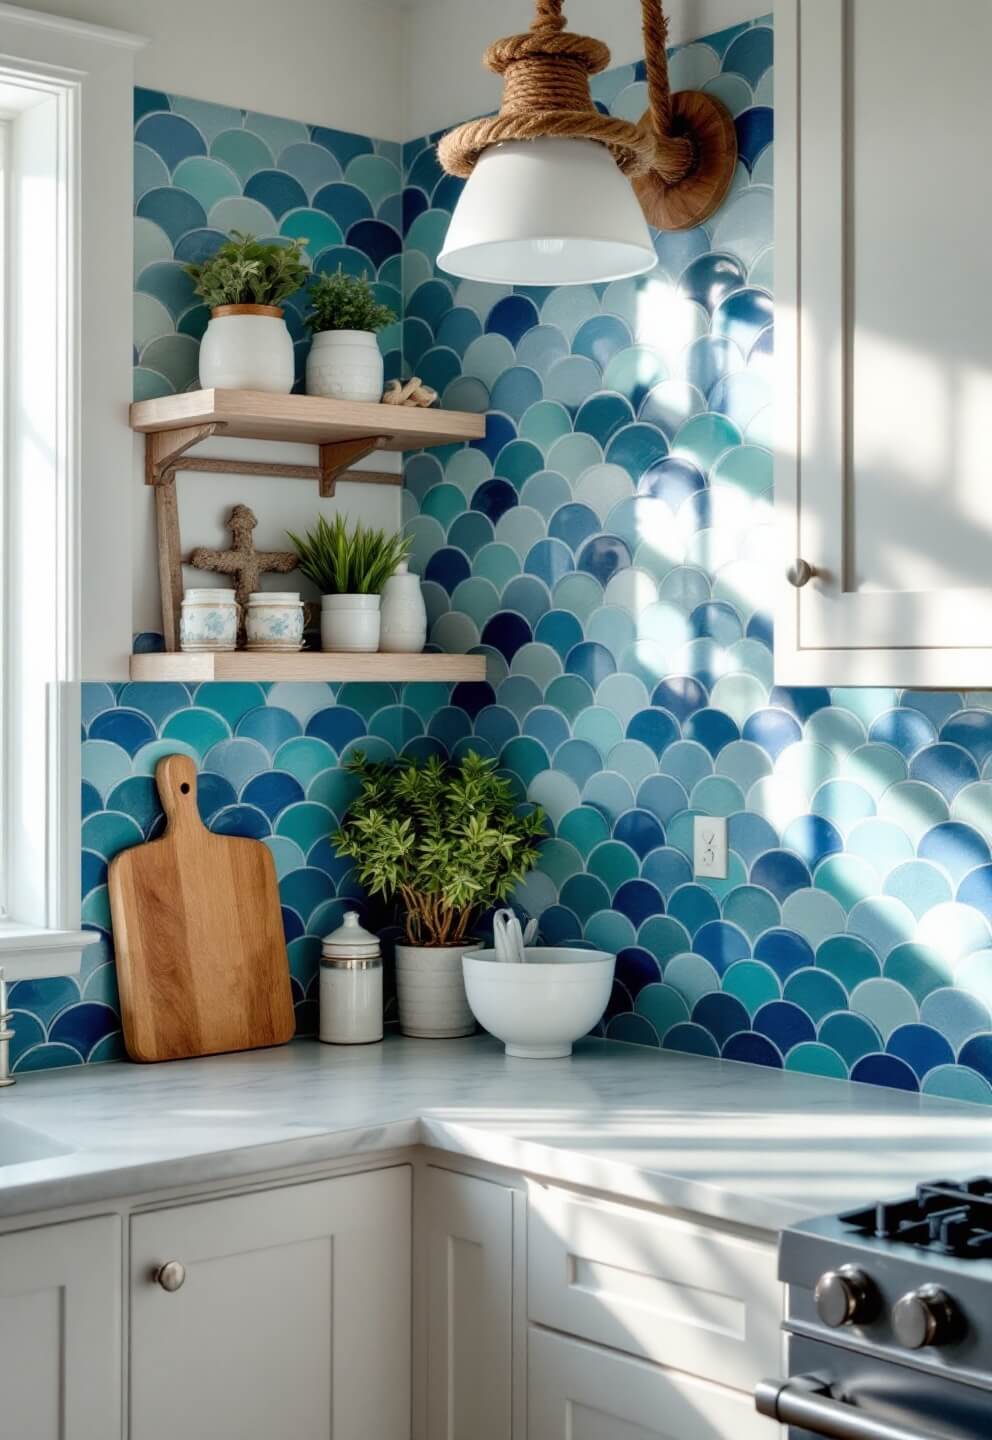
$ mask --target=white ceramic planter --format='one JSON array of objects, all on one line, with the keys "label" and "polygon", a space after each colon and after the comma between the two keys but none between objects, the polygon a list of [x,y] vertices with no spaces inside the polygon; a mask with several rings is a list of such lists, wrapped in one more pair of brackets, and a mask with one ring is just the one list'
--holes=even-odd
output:
[{"label": "white ceramic planter", "polygon": [[381,597],[377,595],[324,595],[321,600],[321,646],[323,651],[352,653],[377,652],[380,636],[380,611]]},{"label": "white ceramic planter", "polygon": [[423,651],[427,636],[427,614],[418,576],[408,573],[407,562],[401,562],[396,571],[386,582],[383,590],[381,612],[380,651],[392,653],[419,653]]},{"label": "white ceramic planter", "polygon": [[500,962],[494,950],[466,951],[462,961],[468,1001],[476,1018],[489,1033],[504,1041],[507,1056],[523,1058],[564,1058],[571,1053],[573,1042],[589,1032],[602,1016],[610,1000],[616,957],[608,953],[567,948],[525,947],[525,964]]},{"label": "white ceramic planter", "polygon": [[451,947],[420,947],[398,944],[395,951],[397,996],[401,1031],[406,1035],[425,1038],[452,1038],[474,1034],[475,1022],[467,1001],[462,968],[462,955],[472,948],[472,943]]},{"label": "white ceramic planter", "polygon": [[202,388],[250,389],[275,393],[291,393],[295,378],[295,360],[293,343],[283,318],[284,312],[280,307],[245,305],[214,307],[200,346],[199,357],[199,380]]},{"label": "white ceramic planter", "polygon": [[306,366],[306,389],[308,394],[338,399],[376,403],[381,401],[384,384],[383,360],[376,335],[366,331],[341,330],[320,332],[314,335]]}]

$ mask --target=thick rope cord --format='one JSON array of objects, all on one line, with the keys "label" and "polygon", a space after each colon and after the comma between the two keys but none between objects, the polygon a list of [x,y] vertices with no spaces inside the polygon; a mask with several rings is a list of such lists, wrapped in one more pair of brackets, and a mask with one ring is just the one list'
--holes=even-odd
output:
[{"label": "thick rope cord", "polygon": [[666,50],[667,27],[660,0],[642,0],[651,124],[646,126],[602,114],[592,102],[589,77],[605,69],[611,59],[609,49],[601,41],[569,32],[562,12],[564,0],[536,0],[534,20],[529,31],[494,42],[485,53],[485,65],[504,77],[504,92],[498,115],[471,122],[447,134],[438,145],[439,162],[448,173],[467,178],[486,148],[506,140],[530,140],[547,137],[588,139],[607,145],[621,170],[632,177],[656,170],[667,184],[676,184],[691,172],[695,159],[692,141],[671,135],[672,119]]}]

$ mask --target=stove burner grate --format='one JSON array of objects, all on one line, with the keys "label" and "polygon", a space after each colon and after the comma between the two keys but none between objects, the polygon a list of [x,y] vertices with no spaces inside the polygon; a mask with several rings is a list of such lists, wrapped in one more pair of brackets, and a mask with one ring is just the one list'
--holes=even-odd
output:
[{"label": "stove burner grate", "polygon": [[902,1242],[938,1253],[977,1259],[992,1259],[992,1178],[977,1178],[963,1183],[940,1180],[917,1185],[914,1198],[898,1201],[880,1201],[869,1207],[844,1213],[839,1218],[840,1222],[861,1233],[879,1239]]}]

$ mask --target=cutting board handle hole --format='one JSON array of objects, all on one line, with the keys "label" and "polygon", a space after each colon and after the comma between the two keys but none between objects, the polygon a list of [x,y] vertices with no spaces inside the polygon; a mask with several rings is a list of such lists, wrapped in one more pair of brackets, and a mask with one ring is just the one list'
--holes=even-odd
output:
[{"label": "cutting board handle hole", "polygon": [[188,782],[183,782],[180,786],[180,792],[185,795],[189,793],[191,788]]}]

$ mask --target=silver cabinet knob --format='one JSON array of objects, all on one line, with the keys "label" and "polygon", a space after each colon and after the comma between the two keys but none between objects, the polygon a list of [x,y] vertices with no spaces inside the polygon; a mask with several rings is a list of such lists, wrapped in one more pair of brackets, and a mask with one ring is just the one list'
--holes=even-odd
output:
[{"label": "silver cabinet knob", "polygon": [[158,1268],[155,1273],[154,1278],[161,1288],[170,1293],[178,1291],[184,1284],[186,1277],[186,1270],[184,1265],[177,1261],[169,1261]]},{"label": "silver cabinet knob", "polygon": [[805,560],[798,557],[787,569],[786,576],[789,583],[796,588],[800,588],[806,585],[817,573],[816,569]]},{"label": "silver cabinet knob", "polygon": [[878,1312],[878,1294],[868,1275],[853,1266],[843,1266],[839,1270],[826,1272],[817,1282],[814,1293],[815,1306],[820,1319],[831,1328],[862,1324],[871,1320]]}]

